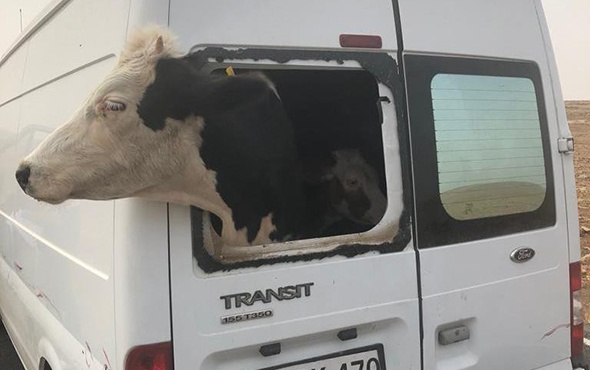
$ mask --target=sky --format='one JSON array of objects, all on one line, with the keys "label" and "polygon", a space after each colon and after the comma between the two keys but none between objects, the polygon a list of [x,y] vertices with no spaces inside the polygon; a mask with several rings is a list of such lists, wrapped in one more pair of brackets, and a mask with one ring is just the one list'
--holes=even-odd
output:
[{"label": "sky", "polygon": [[565,100],[590,100],[590,0],[543,0],[542,2],[549,27],[563,93]]},{"label": "sky", "polygon": [[[590,100],[590,0],[542,0],[550,32],[557,63],[563,94],[565,100]],[[23,30],[46,5],[54,1],[50,0],[0,0],[0,56],[4,53],[21,31],[21,23]]]}]

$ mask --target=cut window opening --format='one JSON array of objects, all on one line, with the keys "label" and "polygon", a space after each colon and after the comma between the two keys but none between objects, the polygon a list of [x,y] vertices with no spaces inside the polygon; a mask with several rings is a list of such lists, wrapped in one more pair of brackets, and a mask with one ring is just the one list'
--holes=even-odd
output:
[{"label": "cut window opening", "polygon": [[[365,233],[380,223],[387,209],[387,198],[381,116],[378,84],[373,75],[364,70],[304,69],[246,69],[232,65],[234,74],[262,72],[274,85],[294,130],[294,138],[303,176],[302,185],[306,200],[304,233],[300,237],[286,240],[287,242]],[[258,253],[254,255],[252,247],[239,248],[246,254],[241,258],[228,256],[228,250],[232,248],[221,245],[222,222],[217,216],[204,212],[202,217],[193,218],[193,228],[198,227],[202,230],[202,245],[210,256],[219,261],[232,261],[275,257],[282,254]],[[213,70],[213,74],[226,74],[226,68]],[[347,244],[355,244],[352,238]],[[287,244],[284,250],[290,250]]]}]

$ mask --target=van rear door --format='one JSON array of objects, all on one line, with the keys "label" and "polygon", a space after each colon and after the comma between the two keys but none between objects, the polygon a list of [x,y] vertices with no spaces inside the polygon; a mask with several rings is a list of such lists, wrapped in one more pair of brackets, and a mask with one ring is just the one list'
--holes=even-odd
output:
[{"label": "van rear door", "polygon": [[[291,4],[266,1],[246,4],[240,1],[195,3],[189,0],[172,2],[169,25],[185,49],[201,55],[212,73],[222,73],[228,65],[237,72],[244,69],[263,69],[271,77],[287,69],[302,75],[299,85],[317,79],[304,77],[343,73],[342,81],[352,76],[346,73],[370,71],[378,94],[370,103],[372,109],[380,108],[383,122],[377,125],[383,134],[383,147],[387,184],[388,210],[380,224],[370,231],[358,234],[249,247],[219,249],[212,244],[208,215],[196,209],[170,205],[169,212],[172,332],[175,369],[257,370],[262,369],[420,369],[419,314],[416,257],[411,238],[408,190],[403,184],[407,177],[405,144],[395,108],[401,90],[392,88],[397,82],[396,39],[391,1],[382,1],[369,7],[355,1],[304,1]],[[382,49],[343,49],[340,45],[340,34],[379,35],[382,41]],[[348,106],[346,116],[357,114],[354,106]],[[282,97],[285,102],[302,94]],[[283,86],[277,85],[280,96]],[[335,138],[343,133],[334,131]]]},{"label": "van rear door", "polygon": [[[350,258],[336,256],[318,260],[291,262],[212,273],[204,273],[194,259],[193,248],[202,248],[191,241],[191,216],[188,208],[170,206],[171,284],[172,337],[175,369],[215,369],[224,370],[247,369],[353,369],[420,368],[419,320],[413,249],[382,255],[371,253]],[[252,301],[251,297],[267,297],[268,291],[273,298],[266,304],[262,298]],[[194,223],[199,211],[193,210]]]},{"label": "van rear door", "polygon": [[[431,369],[534,369],[570,358],[570,309],[568,241],[562,162],[556,146],[558,135],[551,83],[539,22],[533,1],[503,1],[491,3],[461,1],[435,2],[399,0],[405,47],[404,55],[413,157],[424,335],[423,344],[424,368]],[[424,26],[438,31],[426,34]]]}]

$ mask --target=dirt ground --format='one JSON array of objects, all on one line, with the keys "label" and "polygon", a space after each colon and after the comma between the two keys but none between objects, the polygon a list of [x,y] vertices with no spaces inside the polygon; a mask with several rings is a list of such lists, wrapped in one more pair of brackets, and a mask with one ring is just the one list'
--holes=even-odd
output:
[{"label": "dirt ground", "polygon": [[585,309],[585,321],[590,324],[590,101],[572,101],[566,103],[566,107],[569,124],[575,141],[575,149],[574,156],[579,214],[582,261],[583,297]]}]

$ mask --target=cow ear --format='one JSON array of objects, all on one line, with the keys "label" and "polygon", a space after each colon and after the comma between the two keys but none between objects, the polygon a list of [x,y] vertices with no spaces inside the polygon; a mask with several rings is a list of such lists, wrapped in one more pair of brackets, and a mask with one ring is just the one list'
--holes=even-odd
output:
[{"label": "cow ear", "polygon": [[164,38],[160,35],[153,39],[148,45],[145,52],[146,57],[149,62],[156,62],[162,55],[164,51]]},{"label": "cow ear", "polygon": [[131,32],[119,57],[119,65],[124,64],[132,60],[140,61],[153,62],[165,55],[173,57],[180,56],[176,46],[175,38],[171,31],[161,26],[155,25],[149,25]]},{"label": "cow ear", "polygon": [[161,54],[164,48],[163,36],[159,35],[155,42],[155,53],[157,54]]},{"label": "cow ear", "polygon": [[153,40],[148,49],[148,58],[151,60],[157,59],[162,53],[164,50],[164,42],[163,38],[160,34],[156,39]]}]

